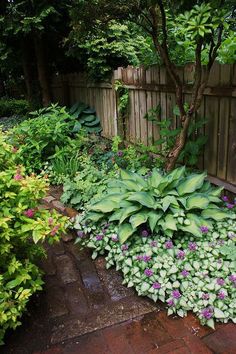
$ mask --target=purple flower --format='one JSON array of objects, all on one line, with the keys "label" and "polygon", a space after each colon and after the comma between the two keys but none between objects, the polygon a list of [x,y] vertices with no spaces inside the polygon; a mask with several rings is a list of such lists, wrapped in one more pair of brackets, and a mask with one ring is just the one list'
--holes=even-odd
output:
[{"label": "purple flower", "polygon": [[158,282],[154,282],[152,286],[154,289],[160,289],[161,288],[161,284]]},{"label": "purple flower", "polygon": [[137,255],[136,258],[137,260],[142,261],[143,260],[143,256],[141,255]]},{"label": "purple flower", "polygon": [[126,244],[121,246],[121,250],[124,251],[128,250],[128,245]]},{"label": "purple flower", "polygon": [[85,235],[83,231],[78,231],[77,234],[79,238],[83,238]]},{"label": "purple flower", "polygon": [[230,209],[234,208],[235,205],[230,203],[227,203],[226,206],[229,210]]},{"label": "purple flower", "polygon": [[173,298],[178,299],[181,297],[181,292],[180,294],[179,290],[174,290],[173,292],[172,290],[172,294]]},{"label": "purple flower", "polygon": [[115,234],[113,235],[112,236],[112,241],[114,242],[118,242],[118,240],[119,240],[117,235]]},{"label": "purple flower", "polygon": [[218,285],[223,286],[225,284],[225,280],[222,278],[217,278],[216,282],[217,282]]},{"label": "purple flower", "polygon": [[173,299],[169,299],[167,302],[168,306],[171,306],[169,307],[174,306],[174,300]]},{"label": "purple flower", "polygon": [[151,241],[150,244],[151,247],[156,247],[157,246],[157,242],[155,241]]},{"label": "purple flower", "polygon": [[196,251],[197,250],[197,246],[196,242],[189,242],[188,247],[189,250],[192,251]]},{"label": "purple flower", "polygon": [[121,150],[117,152],[117,156],[120,157],[124,156],[123,155],[123,150],[122,152]]},{"label": "purple flower", "polygon": [[24,214],[26,216],[29,218],[33,218],[35,213],[33,209],[29,209],[25,211]]},{"label": "purple flower", "polygon": [[208,320],[212,318],[213,314],[213,309],[210,307],[206,308],[201,311],[201,313],[204,318]]},{"label": "purple flower", "polygon": [[230,199],[226,196],[223,196],[222,199],[223,201],[228,202],[229,200]]},{"label": "purple flower", "polygon": [[149,236],[149,232],[147,230],[143,230],[141,234],[143,238],[144,237],[148,237]]},{"label": "purple flower", "polygon": [[200,229],[201,232],[204,233],[208,233],[209,230],[207,226],[201,226]]},{"label": "purple flower", "polygon": [[230,281],[235,283],[236,281],[236,275],[234,274],[233,274],[228,277]]},{"label": "purple flower", "polygon": [[101,241],[103,239],[103,235],[99,234],[100,235],[96,235],[96,239],[97,241]]},{"label": "purple flower", "polygon": [[185,257],[185,252],[181,250],[179,252],[178,250],[177,257],[177,258],[183,260]]},{"label": "purple flower", "polygon": [[145,262],[149,262],[151,260],[151,256],[145,255],[142,257],[142,260]]},{"label": "purple flower", "polygon": [[181,272],[181,274],[184,278],[185,277],[189,276],[190,273],[186,270],[184,268]]},{"label": "purple flower", "polygon": [[204,293],[202,296],[202,299],[205,300],[209,300],[210,296],[208,293]]},{"label": "purple flower", "polygon": [[171,240],[169,240],[165,242],[165,248],[168,249],[172,249],[173,248],[173,244]]},{"label": "purple flower", "polygon": [[217,295],[217,296],[220,300],[224,300],[226,296],[226,293],[224,291],[220,290]]},{"label": "purple flower", "polygon": [[144,270],[144,274],[148,277],[151,277],[153,275],[153,271],[152,270],[147,268],[147,269]]}]

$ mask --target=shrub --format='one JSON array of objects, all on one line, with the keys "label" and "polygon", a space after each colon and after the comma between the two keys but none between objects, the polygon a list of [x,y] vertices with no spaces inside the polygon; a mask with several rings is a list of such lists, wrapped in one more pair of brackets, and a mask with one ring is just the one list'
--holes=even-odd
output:
[{"label": "shrub", "polygon": [[184,317],[190,310],[196,313],[202,323],[214,328],[214,321],[227,322],[231,320],[236,324],[236,249],[235,245],[236,239],[236,215],[229,210],[230,217],[225,221],[213,221],[211,230],[204,233],[204,237],[196,239],[192,236],[178,232],[174,240],[170,240],[168,236],[154,232],[153,236],[147,233],[135,233],[134,237],[123,245],[119,242],[118,229],[114,223],[107,224],[103,223],[96,227],[93,223],[85,223],[83,217],[77,215],[74,226],[78,235],[77,242],[84,247],[90,247],[93,251],[92,258],[95,259],[99,255],[106,255],[107,268],[114,266],[123,273],[124,283],[129,287],[134,287],[140,296],[147,296],[155,301],[160,300],[166,303],[168,310],[168,315],[175,314]]},{"label": "shrub", "polygon": [[18,158],[18,154],[16,148],[6,143],[6,137],[0,132],[0,201],[1,205],[0,216],[1,239],[0,248],[0,341],[1,344],[5,331],[9,328],[15,328],[20,324],[19,320],[32,294],[41,289],[42,285],[41,272],[35,264],[37,257],[44,254],[42,243],[44,241],[51,243],[58,240],[61,232],[65,230],[67,219],[54,212],[39,208],[39,202],[41,198],[45,196],[47,189],[47,180],[34,176],[26,176],[23,167],[17,164]]},{"label": "shrub", "polygon": [[13,115],[24,115],[30,111],[30,106],[29,102],[23,99],[17,99],[1,98],[0,101],[0,117],[9,117]]},{"label": "shrub", "polygon": [[110,221],[115,221],[119,222],[119,235],[121,243],[124,243],[130,236],[136,232],[140,225],[150,228],[151,232],[164,232],[168,237],[172,237],[177,231],[182,231],[193,235],[197,237],[201,237],[204,228],[212,229],[212,220],[221,220],[228,217],[228,213],[217,206],[221,201],[219,197],[222,189],[212,187],[209,182],[205,181],[206,173],[186,175],[185,167],[180,167],[168,174],[162,175],[157,169],[153,169],[150,176],[143,178],[141,175],[122,170],[119,178],[109,183],[106,193],[98,202],[89,206],[90,213],[85,217],[90,220],[97,221],[102,218],[106,214]]}]

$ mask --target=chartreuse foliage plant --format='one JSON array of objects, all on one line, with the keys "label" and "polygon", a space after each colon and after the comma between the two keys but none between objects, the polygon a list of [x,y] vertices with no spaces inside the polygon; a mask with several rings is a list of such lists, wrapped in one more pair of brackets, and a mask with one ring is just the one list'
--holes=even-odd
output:
[{"label": "chartreuse foliage plant", "polygon": [[236,216],[233,210],[228,210],[229,219],[217,221],[213,220],[211,229],[205,228],[201,230],[204,237],[196,238],[188,233],[176,232],[176,238],[172,240],[164,233],[148,233],[146,229],[141,232],[135,232],[132,239],[122,245],[119,241],[119,233],[117,225],[102,223],[96,227],[93,222],[85,223],[83,217],[77,216],[74,226],[78,235],[77,242],[84,247],[90,247],[93,251],[92,256],[93,260],[99,255],[106,255],[107,267],[115,266],[117,271],[122,270],[124,282],[129,287],[134,287],[140,296],[147,296],[155,301],[160,300],[165,303],[168,310],[168,315],[176,314],[182,317],[186,316],[188,311],[193,311],[199,318],[201,323],[214,328],[215,321],[224,322],[231,320],[236,324],[236,254],[235,250],[236,236]]},{"label": "chartreuse foliage plant", "polygon": [[67,222],[67,218],[60,215],[58,213],[39,208],[39,202],[46,194],[48,185],[46,180],[33,175],[29,176],[25,175],[23,166],[17,165],[19,158],[17,150],[6,142],[6,137],[0,132],[0,202],[1,206],[0,213],[0,231],[1,235],[0,250],[0,343],[2,344],[3,338],[6,330],[10,328],[15,329],[20,323],[20,317],[25,310],[30,297],[37,291],[42,289],[42,275],[40,269],[35,264],[37,257],[44,255],[42,246],[42,242],[46,241],[50,244],[59,240],[60,233],[65,231]]},{"label": "chartreuse foliage plant", "polygon": [[85,217],[89,220],[97,221],[105,217],[110,221],[115,221],[119,223],[119,228],[118,232],[121,243],[123,243],[138,230],[141,225],[147,227],[154,233],[164,232],[167,236],[172,237],[177,231],[182,231],[198,237],[202,237],[201,228],[204,227],[211,229],[213,220],[219,221],[229,217],[227,211],[221,209],[218,205],[221,201],[219,197],[222,189],[212,187],[209,182],[205,180],[207,173],[196,174],[194,173],[187,175],[184,167],[180,167],[168,174],[162,175],[157,169],[153,169],[150,176],[145,178],[138,174],[123,170],[120,173],[120,177],[109,183],[106,193],[98,202],[89,206],[90,213]]}]

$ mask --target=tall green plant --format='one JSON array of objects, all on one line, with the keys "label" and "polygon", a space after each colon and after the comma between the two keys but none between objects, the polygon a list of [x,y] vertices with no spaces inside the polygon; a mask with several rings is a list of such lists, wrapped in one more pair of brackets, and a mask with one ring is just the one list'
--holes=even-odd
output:
[{"label": "tall green plant", "polygon": [[185,167],[180,167],[168,174],[162,175],[157,169],[153,169],[151,176],[144,178],[141,175],[122,170],[120,174],[120,178],[115,180],[108,185],[107,192],[97,203],[90,205],[89,209],[90,213],[85,217],[90,220],[97,221],[105,216],[110,221],[114,221],[119,223],[119,236],[122,244],[132,235],[136,232],[141,225],[150,228],[151,232],[163,233],[172,237],[176,231],[180,231],[187,232],[199,238],[202,234],[204,227],[211,228],[211,220],[221,220],[228,217],[228,213],[217,206],[221,201],[219,197],[222,189],[212,187],[209,182],[205,180],[206,173],[185,175]]}]

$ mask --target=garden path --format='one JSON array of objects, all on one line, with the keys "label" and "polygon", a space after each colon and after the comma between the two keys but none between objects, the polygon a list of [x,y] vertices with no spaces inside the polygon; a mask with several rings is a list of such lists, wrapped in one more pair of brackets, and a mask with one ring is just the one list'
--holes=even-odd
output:
[{"label": "garden path", "polygon": [[[123,286],[121,275],[114,270],[106,270],[104,259],[100,258],[95,261],[91,261],[90,252],[86,250],[80,250],[74,245],[73,234],[67,234],[59,244],[47,248],[48,258],[41,263],[45,273],[45,290],[34,298],[30,306],[29,314],[24,317],[22,326],[7,336],[5,346],[0,349],[0,353],[5,354],[151,354],[157,353],[186,354],[204,354],[213,353],[236,354],[236,326],[231,323],[224,325],[217,325],[216,331],[200,326],[196,317],[190,314],[185,318],[167,317],[165,308],[161,303],[155,304],[147,299],[138,297],[134,291]],[[58,201],[60,193],[57,189],[53,189],[50,196],[44,199],[44,207],[57,209],[61,212],[70,216],[74,215],[74,210],[65,207]]]}]

